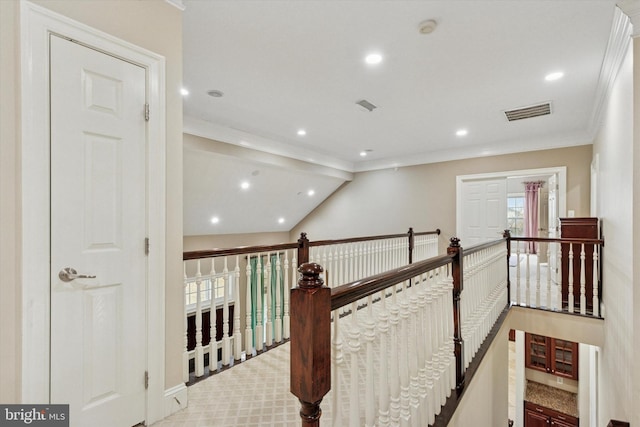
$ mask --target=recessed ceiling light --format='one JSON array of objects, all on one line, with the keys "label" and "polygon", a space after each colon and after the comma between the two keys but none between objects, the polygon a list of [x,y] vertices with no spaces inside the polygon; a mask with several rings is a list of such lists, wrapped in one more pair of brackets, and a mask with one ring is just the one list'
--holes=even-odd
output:
[{"label": "recessed ceiling light", "polygon": [[306,130],[302,129],[300,129],[297,131],[297,135],[300,136],[305,136],[306,134]]},{"label": "recessed ceiling light", "polygon": [[189,95],[189,91],[185,88],[181,88],[180,91],[180,92],[182,96],[186,96]]},{"label": "recessed ceiling light", "polygon": [[315,193],[316,192],[312,189],[307,192],[308,196],[313,196]]},{"label": "recessed ceiling light", "polygon": [[206,93],[210,96],[218,98],[223,96],[224,94],[222,91],[218,90],[210,90]]},{"label": "recessed ceiling light", "polygon": [[554,81],[560,79],[564,76],[564,73],[559,71],[560,72],[554,72],[546,75],[545,78],[546,81]]},{"label": "recessed ceiling light", "polygon": [[246,181],[242,182],[240,186],[241,186],[241,188],[245,190],[249,188],[250,187],[250,183]]},{"label": "recessed ceiling light", "polygon": [[361,151],[360,154],[361,157],[363,157],[367,156],[367,152],[365,151]]},{"label": "recessed ceiling light", "polygon": [[365,58],[365,62],[370,65],[375,65],[381,63],[383,58],[381,54],[377,53],[370,53],[372,54],[368,54]]},{"label": "recessed ceiling light", "polygon": [[219,218],[217,217],[212,217],[211,219],[211,223],[214,224],[220,223],[219,222]]},{"label": "recessed ceiling light", "polygon": [[279,224],[283,224],[285,221],[285,219],[283,218],[279,218],[278,221]]},{"label": "recessed ceiling light", "polygon": [[468,130],[466,129],[460,129],[456,131],[456,136],[462,137],[460,136],[466,136],[468,134]]}]

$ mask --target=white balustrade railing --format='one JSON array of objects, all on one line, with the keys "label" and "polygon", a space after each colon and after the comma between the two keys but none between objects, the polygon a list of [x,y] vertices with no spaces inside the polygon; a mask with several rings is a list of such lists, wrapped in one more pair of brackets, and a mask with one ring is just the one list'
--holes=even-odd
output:
[{"label": "white balustrade railing", "polygon": [[[214,372],[265,350],[290,338],[289,290],[296,285],[298,274],[298,244],[283,244],[270,247],[271,251],[262,251],[263,247],[256,247],[255,253],[249,253],[251,247],[223,250],[218,254],[204,254],[190,255],[184,263],[184,317],[183,378],[186,383],[192,370],[196,378],[204,376],[207,370]],[[313,244],[309,245],[309,261],[326,266],[325,280],[328,285],[335,286],[396,268],[409,263],[409,234],[390,237],[357,239],[353,242]],[[414,261],[435,256],[438,250],[438,234],[434,232],[415,234],[413,256]],[[211,338],[207,342],[206,331]]]},{"label": "white balustrade railing", "polygon": [[600,317],[599,282],[599,263],[601,247],[601,242],[584,242],[567,239],[540,239],[536,253],[531,253],[528,245],[524,245],[516,238],[511,239],[511,255],[509,261],[509,275],[511,287],[511,302],[516,305]]},{"label": "white balustrade railing", "polygon": [[332,314],[332,426],[424,426],[432,423],[455,386],[455,359],[453,349],[453,282],[449,267],[444,265],[414,278],[364,298],[347,306],[345,311],[335,310]]},{"label": "white balustrade railing", "polygon": [[[184,321],[183,377],[186,383],[189,379],[189,362],[193,360],[195,377],[205,376],[205,355],[209,357],[208,370],[212,372],[241,360],[289,338],[289,289],[294,286],[297,278],[297,249],[286,249],[274,252],[204,258],[184,261],[185,304]],[[195,343],[188,347],[189,317],[194,318],[195,332]],[[203,330],[209,330],[209,342],[204,341]],[[222,311],[221,322],[217,323],[217,309]],[[209,324],[203,325],[205,318]]]},{"label": "white balustrade railing", "polygon": [[464,255],[464,277],[463,281],[464,285],[461,297],[461,330],[464,343],[464,367],[468,367],[471,361],[507,304],[507,272],[505,268],[505,262],[507,255],[507,248],[505,244],[490,246],[480,250]]}]

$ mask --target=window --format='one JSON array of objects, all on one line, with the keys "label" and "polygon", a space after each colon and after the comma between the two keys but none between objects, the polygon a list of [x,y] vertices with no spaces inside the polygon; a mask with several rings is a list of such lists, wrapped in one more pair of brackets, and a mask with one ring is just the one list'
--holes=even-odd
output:
[{"label": "window", "polygon": [[512,236],[524,236],[524,212],[525,200],[524,195],[519,195],[515,196],[507,196],[507,223]]},{"label": "window", "polygon": [[[233,302],[234,294],[234,273],[227,273],[227,286],[225,290],[225,275],[221,273],[213,276],[202,276],[200,286],[200,299],[202,307],[210,307],[213,293],[214,301],[216,305],[222,304],[225,296],[225,291],[228,292],[228,297],[229,303]],[[197,300],[197,285],[195,276],[187,279],[187,284],[185,288],[186,305],[189,312],[195,311]]]}]

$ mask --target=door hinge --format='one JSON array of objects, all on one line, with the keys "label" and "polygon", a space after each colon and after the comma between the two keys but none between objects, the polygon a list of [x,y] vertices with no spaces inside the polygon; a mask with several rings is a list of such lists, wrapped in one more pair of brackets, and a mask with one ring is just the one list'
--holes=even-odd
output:
[{"label": "door hinge", "polygon": [[145,389],[148,389],[149,385],[149,376],[148,371],[145,371],[144,376],[144,381]]},{"label": "door hinge", "polygon": [[146,103],[144,107],[144,111],[145,121],[149,121],[150,117],[150,108],[148,103]]},{"label": "door hinge", "polygon": [[145,238],[145,255],[149,255],[150,246],[149,237]]}]

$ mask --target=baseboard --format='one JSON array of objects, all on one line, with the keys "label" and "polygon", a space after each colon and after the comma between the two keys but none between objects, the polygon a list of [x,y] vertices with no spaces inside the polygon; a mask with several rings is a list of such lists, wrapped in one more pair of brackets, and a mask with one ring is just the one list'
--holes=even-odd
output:
[{"label": "baseboard", "polygon": [[165,389],[164,400],[164,416],[165,418],[171,415],[188,406],[188,397],[187,388],[183,382],[179,384],[166,390]]}]

